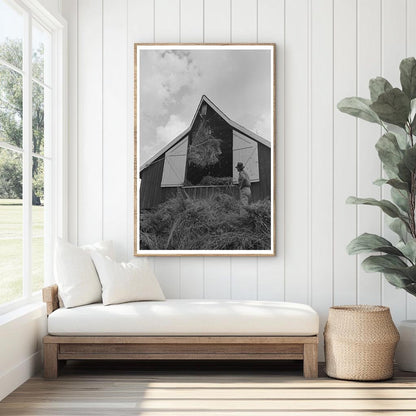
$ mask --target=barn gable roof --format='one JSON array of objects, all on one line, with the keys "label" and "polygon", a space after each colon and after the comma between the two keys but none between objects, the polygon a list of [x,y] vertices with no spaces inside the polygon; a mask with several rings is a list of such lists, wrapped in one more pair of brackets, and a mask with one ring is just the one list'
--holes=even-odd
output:
[{"label": "barn gable roof", "polygon": [[238,131],[264,145],[270,148],[271,147],[271,143],[260,136],[242,126],[238,123],[232,120],[221,110],[207,97],[203,95],[197,107],[196,111],[188,128],[176,137],[159,151],[152,157],[142,165],[140,167],[140,172],[149,166],[164,153],[174,146],[190,132],[197,116],[203,103],[207,104],[222,118],[233,128]]}]

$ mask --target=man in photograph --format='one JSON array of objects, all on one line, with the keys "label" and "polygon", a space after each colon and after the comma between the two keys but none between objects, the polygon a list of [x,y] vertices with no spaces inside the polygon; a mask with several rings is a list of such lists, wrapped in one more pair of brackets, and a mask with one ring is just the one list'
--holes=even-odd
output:
[{"label": "man in photograph", "polygon": [[236,166],[237,171],[238,169],[239,175],[238,181],[239,185],[240,197],[240,201],[243,206],[247,206],[251,197],[251,182],[249,176],[245,170],[244,171],[244,166],[242,162],[238,162]]}]

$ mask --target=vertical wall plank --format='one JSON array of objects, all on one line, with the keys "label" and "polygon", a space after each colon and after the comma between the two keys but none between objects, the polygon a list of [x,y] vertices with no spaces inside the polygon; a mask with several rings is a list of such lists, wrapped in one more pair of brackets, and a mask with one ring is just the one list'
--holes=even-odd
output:
[{"label": "vertical wall plank", "polygon": [[77,91],[78,81],[78,3],[71,0],[63,0],[62,5],[62,14],[66,19],[68,23],[68,89],[69,93],[68,100],[68,193],[68,238],[70,242],[76,245],[78,244],[78,237],[77,233],[78,227],[78,134],[78,93],[72,93]]},{"label": "vertical wall plank", "polygon": [[181,289],[180,282],[180,263],[178,258],[160,257],[162,258],[154,258],[154,272],[157,278],[166,297],[167,298],[180,298]]},{"label": "vertical wall plank", "polygon": [[180,24],[180,13],[179,0],[155,0],[155,42],[179,42]]},{"label": "vertical wall plank", "polygon": [[203,0],[180,0],[181,11],[180,28],[180,41],[184,43],[202,43],[204,35],[203,30],[204,11],[203,8]]},{"label": "vertical wall plank", "polygon": [[[416,57],[416,26],[414,23],[414,16],[416,16],[416,2],[413,0],[407,0],[407,20],[406,24],[407,32],[407,46],[406,57]],[[407,319],[416,319],[416,297],[409,294],[407,294]]]},{"label": "vertical wall plank", "polygon": [[406,5],[407,9],[406,18],[407,40],[407,46],[406,57],[416,57],[416,27],[414,24],[414,18],[416,11],[416,2],[413,0],[407,0]]},{"label": "vertical wall plank", "polygon": [[[128,35],[129,51],[134,52],[133,43],[150,43],[154,41],[154,4],[153,0],[128,0]],[[134,62],[132,59],[128,69],[132,71]],[[131,78],[129,87],[133,87],[133,78]],[[129,58],[133,59],[133,52]]]},{"label": "vertical wall plank", "polygon": [[[348,256],[346,252],[346,246],[356,235],[356,207],[345,204],[347,197],[356,194],[356,131],[357,123],[354,118],[335,110],[334,117],[334,177],[333,181],[334,193],[334,244],[333,248],[334,258],[334,304],[355,304],[357,300],[357,291],[356,277],[357,259],[353,256]],[[355,96],[357,92],[356,81],[356,1],[334,0],[334,105],[347,96]]]},{"label": "vertical wall plank", "polygon": [[208,43],[223,42],[230,42],[231,22],[231,0],[204,0],[204,41]]},{"label": "vertical wall plank", "polygon": [[[382,0],[382,35],[383,39],[382,50],[382,75],[394,86],[400,86],[400,78],[399,67],[400,61],[406,56],[406,0]],[[383,293],[382,300],[383,304],[390,307],[393,319],[396,323],[406,318],[406,294],[403,290],[398,290],[383,279]],[[386,227],[384,227],[384,233],[388,240],[395,235]],[[383,197],[390,198],[390,191],[385,189]]]},{"label": "vertical wall plank", "polygon": [[[309,110],[308,99],[308,0],[295,0],[286,3],[285,73],[285,136],[289,139],[285,140],[285,282],[285,301],[308,302],[309,245],[308,240],[309,219],[308,170],[308,114]],[[292,178],[296,178],[296,183],[292,182]]]},{"label": "vertical wall plank", "polygon": [[103,186],[102,165],[102,57],[102,2],[95,0],[78,1],[78,68],[82,69],[78,71],[78,173],[79,177],[78,186],[78,240],[79,244],[90,243],[102,239],[102,211],[103,207],[102,190]]},{"label": "vertical wall plank", "polygon": [[[328,309],[332,304],[332,283],[333,261],[332,257],[333,215],[332,205],[333,197],[333,129],[333,117],[334,113],[333,90],[333,0],[314,0],[311,12],[310,22],[311,72],[310,76],[311,82],[311,120],[310,171],[311,179],[310,183],[311,203],[311,301],[313,308],[320,314],[321,335],[326,321]],[[320,359],[323,360],[323,342],[320,344]]]},{"label": "vertical wall plank", "polygon": [[241,0],[232,2],[231,13],[231,42],[243,42],[255,43],[257,40],[257,15],[258,11],[257,6],[257,0]]},{"label": "vertical wall plank", "polygon": [[123,138],[127,138],[127,125],[126,121],[127,105],[127,90],[126,79],[119,74],[122,73],[127,74],[128,53],[127,32],[127,0],[121,0],[116,3],[110,0],[103,0],[103,7],[103,238],[113,240],[117,257],[125,260],[127,249],[126,233],[127,229],[127,169],[127,141]]},{"label": "vertical wall plank", "polygon": [[204,271],[205,281],[205,290],[204,288],[205,298],[212,299],[227,299],[231,298],[231,286],[230,282],[231,270],[231,266],[230,259],[226,257],[207,257],[205,260],[205,267]]},{"label": "vertical wall plank", "polygon": [[[370,0],[363,2],[358,2],[358,25],[357,30],[358,36],[357,41],[358,49],[357,76],[358,96],[368,98],[369,96],[368,80],[381,74],[381,0]],[[358,195],[362,197],[371,197],[379,200],[381,196],[381,189],[373,184],[374,180],[380,177],[381,167],[377,152],[374,147],[382,132],[378,125],[359,120],[358,125],[357,145],[358,183]],[[381,277],[379,273],[367,273],[361,269],[361,261],[368,256],[361,254],[358,258],[358,281],[357,302],[363,304],[381,304]],[[379,208],[364,206],[359,206],[357,219],[358,225],[357,230],[359,235],[365,232],[381,235],[381,214]]]},{"label": "vertical wall plank", "polygon": [[246,299],[257,300],[257,258],[249,257],[241,258],[233,258],[231,262],[231,299]]},{"label": "vertical wall plank", "polygon": [[[180,0],[180,41],[184,43],[194,43],[203,42],[203,0]],[[180,259],[181,267],[180,285],[181,289],[180,298],[204,298],[204,257],[192,257],[190,258],[184,257]]]},{"label": "vertical wall plank", "polygon": [[[258,259],[255,257],[242,258],[238,257],[231,257],[231,296],[235,299],[257,299],[257,283],[258,271],[257,269]],[[248,42],[255,43],[257,40],[257,0],[240,0],[232,2],[231,14],[232,18],[231,29],[231,36],[232,42],[240,43]]]},{"label": "vertical wall plank", "polygon": [[[231,4],[230,0],[204,0],[204,42],[208,43],[223,42],[230,42],[231,24],[230,12]],[[209,257],[205,259],[204,271],[205,281],[205,298],[231,298],[231,262],[230,258]]]},{"label": "vertical wall plank", "polygon": [[195,299],[204,298],[204,258],[200,257],[192,257],[188,258],[181,258],[180,279],[180,298],[188,298]]},{"label": "vertical wall plank", "polygon": [[284,168],[285,164],[284,151],[285,136],[284,131],[284,104],[285,84],[284,71],[285,67],[284,62],[285,34],[285,4],[284,0],[260,0],[258,3],[258,42],[276,43],[276,72],[275,76],[276,100],[276,138],[275,142],[276,158],[275,186],[276,198],[276,224],[275,228],[276,236],[276,249],[277,255],[274,257],[259,257],[258,262],[258,298],[268,300],[284,300],[284,229]]}]

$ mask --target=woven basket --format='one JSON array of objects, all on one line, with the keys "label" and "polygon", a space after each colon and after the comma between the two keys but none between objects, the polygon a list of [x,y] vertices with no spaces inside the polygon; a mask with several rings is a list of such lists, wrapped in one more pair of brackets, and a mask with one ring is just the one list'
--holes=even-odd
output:
[{"label": "woven basket", "polygon": [[399,339],[399,333],[392,320],[389,307],[380,306],[358,305],[354,306],[339,306],[330,308],[328,320],[324,332],[326,368],[327,375],[334,378],[349,380],[384,380],[393,377],[393,361],[395,349]]}]

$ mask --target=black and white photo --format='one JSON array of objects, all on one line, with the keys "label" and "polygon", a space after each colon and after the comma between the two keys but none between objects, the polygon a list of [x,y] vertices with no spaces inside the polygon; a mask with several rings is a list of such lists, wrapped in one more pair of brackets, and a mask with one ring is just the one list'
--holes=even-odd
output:
[{"label": "black and white photo", "polygon": [[274,45],[268,44],[244,45],[163,45],[135,44],[135,146],[136,152],[135,181],[136,203],[135,217],[136,231],[135,238],[135,255],[275,255],[275,182]]}]

